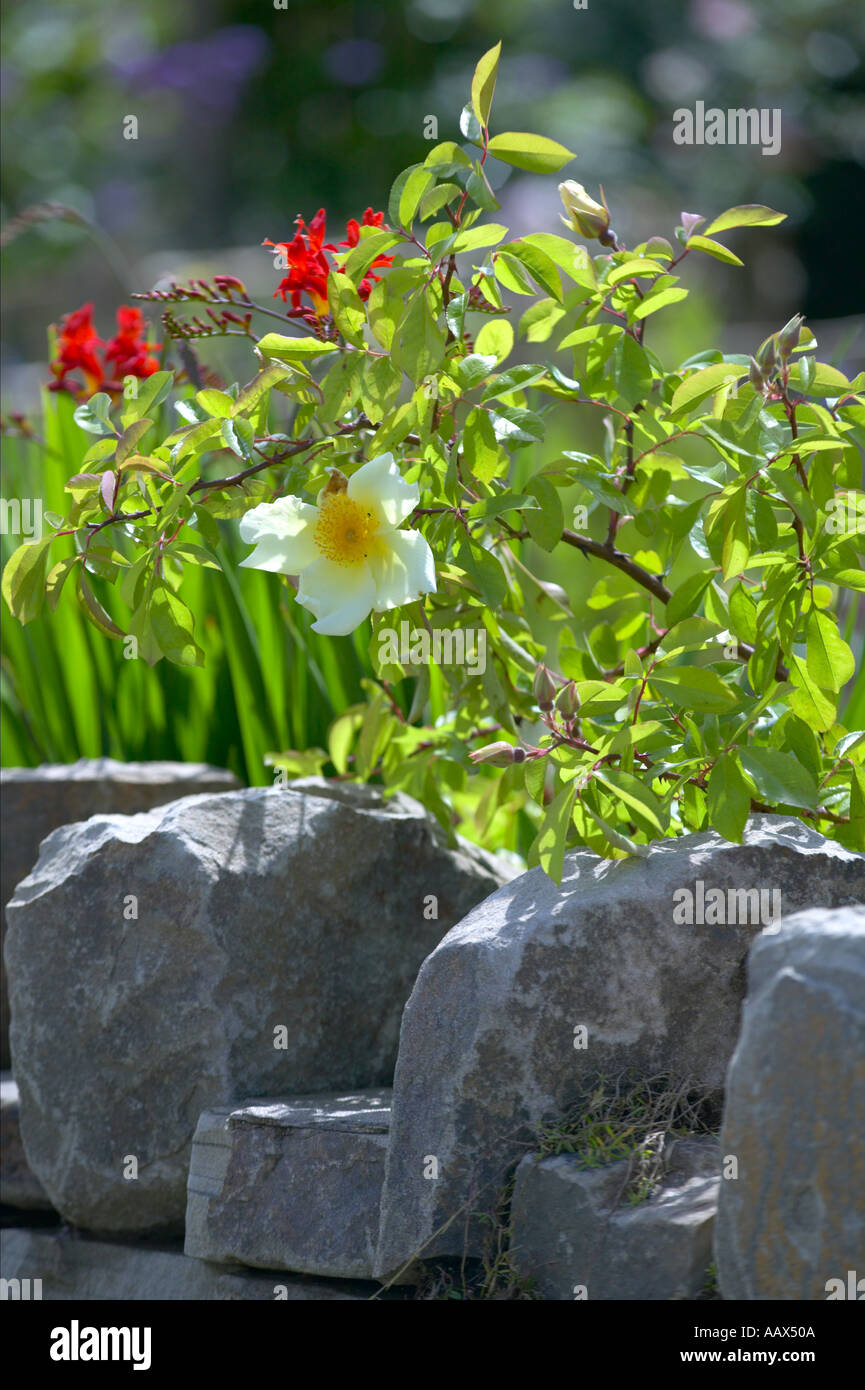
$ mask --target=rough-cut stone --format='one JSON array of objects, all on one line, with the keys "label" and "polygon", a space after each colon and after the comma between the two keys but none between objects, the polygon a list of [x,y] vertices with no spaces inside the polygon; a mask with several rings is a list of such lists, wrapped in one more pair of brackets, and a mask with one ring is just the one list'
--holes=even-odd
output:
[{"label": "rough-cut stone", "polygon": [[[832,1293],[843,1298],[865,1296],[865,906],[830,911],[804,911],[783,921],[777,935],[757,940],[750,953],[748,990],[740,1036],[728,1071],[722,1150],[738,1159],[738,1178],[722,1183],[715,1240],[719,1287],[725,1300],[824,1300]],[[848,1290],[861,1279],[858,1295]]]},{"label": "rough-cut stone", "polygon": [[744,845],[729,844],[712,831],[656,843],[646,858],[607,862],[581,850],[567,854],[561,889],[536,868],[505,886],[470,913],[425,961],[404,1013],[396,1075],[376,1274],[383,1279],[402,1269],[413,1256],[481,1254],[484,1225],[466,1218],[465,1209],[491,1210],[497,1190],[540,1122],[558,1117],[577,1103],[593,1073],[614,1077],[629,1068],[645,1077],[664,1071],[720,1092],[738,1031],[747,950],[760,925],[680,925],[684,889],[706,905],[715,891],[749,890],[781,893],[781,912],[855,902],[865,897],[865,856],[847,850],[791,817],[760,816],[750,819]]},{"label": "rough-cut stone", "polygon": [[[0,771],[0,954],[5,936],[5,909],[17,883],[29,873],[37,861],[41,840],[60,825],[85,820],[96,813],[136,814],[186,795],[221,792],[238,788],[239,782],[232,772],[207,765],[165,761],[122,763],[109,758],[82,759],[72,764],[48,764],[33,768],[5,768]],[[4,969],[0,989],[0,1068],[10,1068],[8,1033],[8,998]]]},{"label": "rough-cut stone", "polygon": [[422,961],[449,927],[508,876],[489,855],[466,844],[449,850],[442,830],[416,801],[358,786],[306,782],[302,789],[256,789],[188,798],[134,817],[102,816],[56,830],[44,843],[38,864],[9,903],[6,956],[13,1012],[11,1038],[25,1148],[34,1171],[66,1221],[103,1233],[182,1228],[191,1138],[202,1110],[247,1099],[392,1084],[401,1012]]},{"label": "rough-cut stone", "polygon": [[550,1157],[525,1156],[517,1170],[511,1212],[511,1255],[518,1275],[533,1279],[535,1291],[548,1300],[668,1300],[696,1298],[704,1286],[712,1250],[712,1233],[719,1184],[720,1158],[717,1140],[709,1137],[668,1141],[665,1170],[659,1186],[650,1198],[631,1207],[620,1203],[630,1171],[626,1160],[598,1168],[581,1168],[575,1154]]},{"label": "rough-cut stone", "polygon": [[275,1301],[341,1301],[371,1298],[379,1286],[352,1281],[330,1282],[303,1278],[274,1271],[267,1275],[257,1272],[227,1269],[187,1257],[179,1248],[124,1244],[83,1238],[67,1229],[44,1231],[14,1227],[0,1232],[0,1260],[4,1279],[20,1281],[7,1289],[9,1298],[36,1298],[36,1280],[41,1280],[41,1300],[101,1301],[242,1300]]},{"label": "rough-cut stone", "polygon": [[51,1210],[51,1205],[43,1189],[30,1168],[24,1150],[20,1132],[19,1097],[17,1085],[9,1072],[0,1075],[0,1201],[3,1205],[28,1210]]},{"label": "rough-cut stone", "polygon": [[211,1109],[201,1116],[193,1141],[188,1187],[185,1251],[189,1255],[212,1261],[342,1278],[371,1278],[378,1229],[379,1209],[390,1115],[390,1090],[336,1094],[330,1093]]}]

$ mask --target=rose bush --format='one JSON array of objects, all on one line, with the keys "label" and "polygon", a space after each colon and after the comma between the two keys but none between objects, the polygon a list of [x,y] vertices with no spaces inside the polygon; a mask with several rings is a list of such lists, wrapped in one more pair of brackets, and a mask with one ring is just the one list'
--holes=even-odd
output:
[{"label": "rose bush", "polygon": [[[575,157],[560,144],[535,134],[490,132],[499,46],[481,58],[460,123],[464,144],[445,140],[395,179],[386,210],[350,223],[345,241],[326,244],[324,210],[286,242],[275,243],[282,310],[256,304],[232,275],[140,295],[165,305],[164,331],[181,346],[217,335],[247,337],[259,363],[247,385],[178,387],[172,371],[128,375],[122,401],[98,391],[76,409],[78,425],[98,437],[68,487],[73,505],[42,540],[20,547],[4,570],[3,595],[23,623],[57,600],[71,577],[88,617],[107,637],[133,639],[144,659],[200,664],[194,616],[181,597],[187,567],[220,568],[220,524],[237,525],[254,550],[244,563],[264,568],[339,641],[373,611],[369,699],[336,718],[319,766],[412,793],[451,830],[468,804],[480,835],[501,808],[530,817],[536,834],[528,858],[559,878],[565,846],[579,842],[609,857],[644,854],[651,839],[710,827],[737,841],[751,810],[788,810],[854,848],[865,848],[865,732],[841,725],[838,700],[855,673],[851,617],[839,631],[839,596],[862,593],[864,383],[817,359],[815,339],[798,315],[746,357],[710,348],[670,367],[646,341],[651,318],[687,298],[677,269],[693,253],[742,264],[719,237],[729,229],[774,226],[784,215],[760,204],[732,208],[711,219],[687,212],[670,238],[657,234],[628,249],[616,237],[607,206],[570,179],[560,186],[569,236],[542,231],[511,239],[484,171],[490,156],[519,169],[554,175]],[[377,640],[396,609],[420,630],[484,633],[488,655],[483,670],[407,658]],[[542,451],[549,409],[601,412],[605,439],[598,453],[569,448],[527,475],[520,451]],[[571,552],[585,577],[597,625],[578,629],[565,594],[528,564],[536,552]],[[133,615],[127,634],[110,617],[95,584],[119,582]],[[305,750],[286,750],[272,759],[285,773],[309,770]],[[521,361],[506,292],[527,303],[517,323],[529,360]],[[162,426],[163,406],[173,389],[180,423]],[[256,332],[262,314],[281,319],[279,332]],[[192,302],[204,313],[178,316]]]}]

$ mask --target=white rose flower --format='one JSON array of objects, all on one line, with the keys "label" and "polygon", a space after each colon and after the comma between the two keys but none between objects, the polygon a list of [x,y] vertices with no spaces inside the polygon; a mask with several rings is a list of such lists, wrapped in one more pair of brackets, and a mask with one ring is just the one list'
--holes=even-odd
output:
[{"label": "white rose flower", "polygon": [[290,495],[252,508],[240,521],[241,540],[256,547],[241,565],[278,573],[301,576],[296,600],[316,615],[313,631],[331,635],[348,635],[374,610],[380,613],[406,604],[437,589],[432,550],[418,531],[398,529],[419,503],[419,487],[405,483],[391,454],[385,453],[362,465],[347,481],[336,470],[314,505]]}]

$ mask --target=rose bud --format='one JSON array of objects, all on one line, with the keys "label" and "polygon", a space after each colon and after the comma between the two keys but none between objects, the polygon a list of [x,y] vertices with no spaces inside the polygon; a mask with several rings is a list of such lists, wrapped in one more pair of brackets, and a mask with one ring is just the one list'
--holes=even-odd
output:
[{"label": "rose bud", "polygon": [[609,212],[604,204],[599,204],[589,196],[582,185],[572,180],[567,180],[559,185],[559,192],[569,217],[561,219],[565,224],[587,239],[601,238],[607,233],[610,223]]},{"label": "rose bud", "polygon": [[470,760],[475,764],[487,763],[499,767],[506,767],[525,759],[525,752],[503,741],[499,741],[468,753]]},{"label": "rose bud", "polygon": [[540,709],[544,711],[552,710],[556,694],[556,685],[550,673],[542,662],[537,668],[533,682],[533,693]]},{"label": "rose bud", "polygon": [[786,361],[793,349],[798,345],[800,330],[804,321],[804,316],[797,314],[790,320],[778,334],[778,350],[782,361]]},{"label": "rose bud", "polygon": [[763,371],[764,376],[770,376],[778,364],[776,348],[776,338],[772,334],[762,345],[756,355],[756,360]]},{"label": "rose bud", "polygon": [[559,692],[555,702],[555,707],[566,720],[572,720],[578,712],[580,702],[575,682],[571,679]]},{"label": "rose bud", "polygon": [[755,359],[750,357],[749,380],[756,392],[764,392],[766,383],[761,368]]}]

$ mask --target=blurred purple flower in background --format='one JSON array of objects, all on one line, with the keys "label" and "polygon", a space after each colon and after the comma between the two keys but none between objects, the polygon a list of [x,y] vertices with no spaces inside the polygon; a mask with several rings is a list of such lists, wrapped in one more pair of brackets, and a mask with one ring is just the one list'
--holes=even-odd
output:
[{"label": "blurred purple flower in background", "polygon": [[147,56],[113,64],[115,75],[141,90],[169,90],[178,93],[186,105],[189,118],[210,122],[216,117],[227,118],[235,108],[244,85],[254,73],[262,68],[269,45],[268,37],[259,29],[251,26],[239,25],[221,29],[201,39],[184,41]]}]

